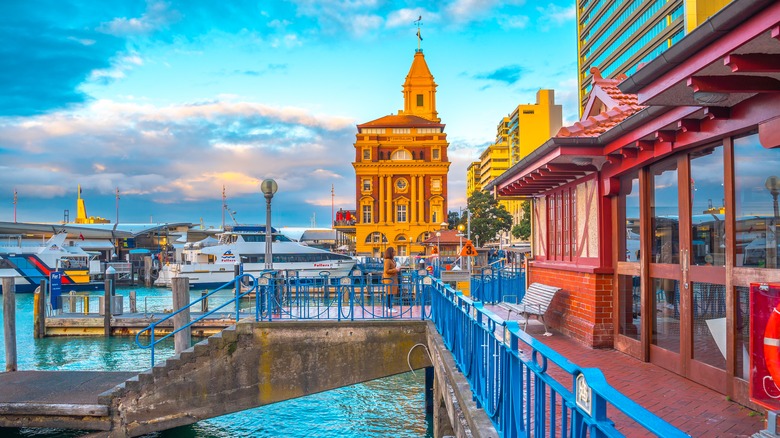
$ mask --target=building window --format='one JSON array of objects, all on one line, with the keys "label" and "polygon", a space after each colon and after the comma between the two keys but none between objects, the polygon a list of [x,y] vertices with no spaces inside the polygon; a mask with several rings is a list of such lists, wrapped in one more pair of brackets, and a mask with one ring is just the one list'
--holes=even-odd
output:
[{"label": "building window", "polygon": [[418,107],[424,106],[424,99],[423,94],[417,94],[416,97],[416,103]]},{"label": "building window", "polygon": [[396,222],[399,223],[403,223],[407,222],[407,206],[405,205],[397,205],[396,210]]},{"label": "building window", "polygon": [[366,243],[387,243],[387,239],[385,235],[379,232],[373,232],[366,237]]},{"label": "building window", "polygon": [[362,191],[366,192],[370,192],[372,189],[371,179],[363,179],[362,182]]},{"label": "building window", "polygon": [[362,128],[359,133],[366,134],[383,134],[385,130],[384,128]]},{"label": "building window", "polygon": [[433,149],[432,152],[432,159],[435,160],[439,160],[440,158],[440,150],[438,149]]},{"label": "building window", "polygon": [[431,222],[434,223],[438,223],[438,213],[437,211],[433,211],[431,217]]},{"label": "building window", "polygon": [[366,148],[364,148],[363,151],[363,160],[370,160],[371,158],[371,153],[370,149]]},{"label": "building window", "polygon": [[534,114],[534,110],[523,110],[522,113],[525,114]]},{"label": "building window", "polygon": [[393,128],[392,131],[393,134],[410,134],[411,132],[411,128]]},{"label": "building window", "polygon": [[426,134],[441,133],[443,129],[439,128],[417,128],[416,131],[419,134]]},{"label": "building window", "polygon": [[547,198],[547,212],[549,231],[549,250],[548,252],[550,259],[571,261],[576,252],[576,240],[573,234],[576,227],[576,187],[569,187],[550,194]]},{"label": "building window", "polygon": [[[734,139],[735,216],[736,228],[735,232],[736,248],[735,263],[737,267],[744,267],[768,269],[778,269],[779,240],[777,235],[780,230],[778,226],[778,180],[780,164],[780,148],[768,149],[762,146],[756,133]],[[712,200],[718,203],[718,198]]]},{"label": "building window", "polygon": [[372,206],[370,205],[364,205],[362,209],[362,223],[372,223]]},{"label": "building window", "polygon": [[405,192],[408,186],[408,182],[403,178],[401,178],[396,181],[396,188],[398,192]]},{"label": "building window", "polygon": [[406,160],[411,160],[412,158],[411,154],[408,150],[402,149],[403,150],[398,150],[392,153],[391,160],[395,161]]},{"label": "building window", "polygon": [[441,179],[436,178],[431,180],[431,188],[432,192],[436,193],[440,193],[442,188]]},{"label": "building window", "polygon": [[399,245],[398,248],[398,254],[396,254],[400,257],[404,257],[407,256],[407,247],[403,245]]}]

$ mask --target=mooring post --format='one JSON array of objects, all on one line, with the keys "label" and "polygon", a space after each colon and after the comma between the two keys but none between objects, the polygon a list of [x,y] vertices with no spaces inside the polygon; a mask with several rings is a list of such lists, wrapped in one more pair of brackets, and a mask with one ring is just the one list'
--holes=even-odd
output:
[{"label": "mooring post", "polygon": [[116,271],[112,266],[109,266],[106,271],[105,275],[104,290],[104,300],[103,304],[104,320],[104,336],[108,337],[111,336],[111,322],[113,294],[113,284],[115,279]]},{"label": "mooring post", "polygon": [[34,324],[34,338],[44,338],[46,335],[45,323],[46,299],[46,286],[47,288],[46,280],[41,280],[39,287],[35,289],[34,300],[34,310],[33,314]]},{"label": "mooring post", "polygon": [[129,292],[129,312],[132,313],[136,313],[137,311],[137,295],[135,290],[133,290]]},{"label": "mooring post", "polygon": [[152,260],[151,256],[144,256],[144,279],[146,287],[151,287],[152,285],[151,270],[152,272]]},{"label": "mooring post", "polygon": [[16,325],[15,312],[16,308],[15,299],[15,282],[14,277],[2,277],[3,313],[3,317],[5,348],[5,352],[6,372],[12,372],[17,370],[16,329]]},{"label": "mooring post", "polygon": [[208,290],[205,290],[201,292],[202,301],[201,302],[201,312],[205,313],[208,312],[209,308],[207,295],[209,294]]},{"label": "mooring post", "polygon": [[189,278],[185,277],[172,277],[173,311],[176,312],[181,309],[181,311],[173,316],[174,332],[175,330],[174,341],[175,353],[177,354],[191,347],[191,327],[181,328],[190,323],[190,311],[189,306],[190,302],[189,295]]}]

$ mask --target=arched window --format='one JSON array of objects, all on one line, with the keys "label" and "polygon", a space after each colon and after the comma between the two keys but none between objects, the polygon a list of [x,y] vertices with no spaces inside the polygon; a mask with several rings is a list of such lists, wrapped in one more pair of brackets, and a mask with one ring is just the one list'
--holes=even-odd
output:
[{"label": "arched window", "polygon": [[370,243],[387,243],[387,238],[383,233],[379,232],[373,232],[366,237],[365,243],[369,244]]},{"label": "arched window", "polygon": [[401,149],[396,151],[392,153],[391,158],[391,160],[395,161],[408,160],[412,160],[412,157],[410,152],[404,149]]}]

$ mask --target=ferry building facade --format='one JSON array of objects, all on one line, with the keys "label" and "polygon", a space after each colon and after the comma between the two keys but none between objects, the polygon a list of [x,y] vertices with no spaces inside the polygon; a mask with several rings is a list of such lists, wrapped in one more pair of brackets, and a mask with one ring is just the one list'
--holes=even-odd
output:
[{"label": "ferry building facade", "polygon": [[355,149],[356,199],[357,221],[355,225],[356,241],[356,252],[361,255],[378,256],[389,246],[395,247],[398,256],[409,256],[424,252],[423,241],[447,219],[447,176],[450,163],[448,159],[446,134],[436,109],[436,84],[425,60],[422,50],[417,49],[411,67],[403,85],[404,110],[357,126]]}]

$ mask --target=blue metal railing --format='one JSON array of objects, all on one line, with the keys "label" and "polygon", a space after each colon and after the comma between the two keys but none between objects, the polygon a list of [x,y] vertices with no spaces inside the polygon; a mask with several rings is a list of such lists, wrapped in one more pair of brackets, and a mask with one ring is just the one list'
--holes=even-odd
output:
[{"label": "blue metal railing", "polygon": [[[150,349],[152,367],[155,362],[155,347],[163,341],[232,305],[235,310],[231,318],[237,323],[241,318],[240,306],[242,299],[254,297],[254,304],[248,307],[253,310],[244,313],[245,317],[254,316],[255,321],[292,320],[311,319],[348,320],[388,318],[407,318],[430,319],[430,297],[424,293],[424,282],[430,283],[432,279],[417,271],[403,271],[397,284],[372,283],[361,276],[333,278],[327,275],[316,277],[283,276],[269,270],[258,277],[248,274],[242,274],[233,280],[142,329],[136,334],[135,341],[140,348]],[[216,293],[235,288],[234,297],[158,338],[156,331],[163,323],[166,330],[170,327],[173,317],[213,297]],[[150,343],[142,343],[141,338],[148,335]]]},{"label": "blue metal railing", "polygon": [[[187,329],[196,323],[201,321],[223,309],[231,304],[235,306],[235,321],[237,322],[240,318],[240,299],[252,293],[256,293],[258,286],[258,279],[250,274],[242,274],[231,281],[183,307],[152,323],[148,326],[137,333],[135,337],[135,341],[136,345],[143,349],[150,349],[151,361],[152,366],[154,366],[155,360],[155,348],[159,343],[181,331]],[[213,296],[220,291],[228,290],[231,288],[235,288],[235,297],[193,319],[186,324],[178,328],[173,330],[158,339],[156,336],[156,330],[161,324],[171,320],[175,316],[199,304]],[[140,338],[144,333],[148,333],[151,341],[147,344],[142,344]],[[245,291],[241,291],[241,284],[250,285]]]},{"label": "blue metal railing", "polygon": [[520,268],[500,268],[487,267],[481,269],[478,274],[473,274],[471,278],[470,288],[470,295],[472,299],[486,303],[497,303],[505,301],[511,296],[517,303],[523,298],[525,291],[525,271]]},{"label": "blue metal railing", "polygon": [[[154,346],[163,340],[233,303],[236,309],[235,320],[240,320],[240,299],[254,293],[254,320],[271,321],[279,319],[314,319],[347,320],[375,318],[413,318],[433,321],[458,368],[468,381],[478,406],[484,410],[502,437],[510,438],[532,436],[624,436],[608,415],[608,407],[612,407],[649,432],[661,437],[681,437],[687,435],[631,400],[608,384],[600,370],[593,368],[581,368],[523,331],[516,321],[505,321],[485,308],[483,303],[465,296],[422,271],[409,271],[400,276],[397,295],[392,296],[391,303],[398,308],[399,313],[388,313],[386,305],[389,289],[397,285],[375,284],[354,277],[306,279],[268,275],[256,278],[246,274],[190,304],[195,305],[220,290],[244,284],[247,290],[236,289],[235,297],[179,329],[157,339],[153,329],[183,310],[178,310],[136,334],[136,343],[143,348],[151,348],[154,366]],[[139,336],[147,331],[151,339],[149,344],[141,345]]]},{"label": "blue metal railing", "polygon": [[[623,436],[607,415],[607,407],[612,406],[649,432],[662,437],[682,437],[687,435],[625,396],[608,384],[600,370],[593,368],[581,368],[523,331],[516,321],[505,321],[485,308],[483,303],[474,301],[437,280],[432,286],[432,318],[447,347],[452,353],[456,364],[469,382],[478,405],[485,410],[502,437],[551,436]],[[567,383],[562,383],[549,371],[552,364]]]}]

